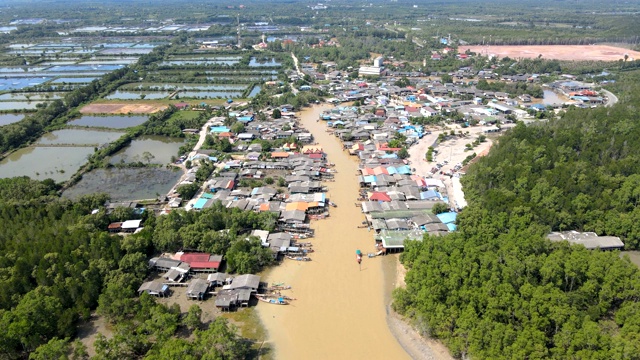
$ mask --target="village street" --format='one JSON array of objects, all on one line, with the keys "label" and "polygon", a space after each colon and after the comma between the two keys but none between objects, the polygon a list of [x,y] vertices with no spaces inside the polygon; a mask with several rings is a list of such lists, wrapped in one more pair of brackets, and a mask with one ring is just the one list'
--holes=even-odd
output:
[{"label": "village street", "polygon": [[[199,139],[198,141],[190,153],[188,154],[187,159],[189,159],[195,156],[204,143],[206,136],[211,125],[210,121],[207,121],[202,127],[199,133]],[[171,196],[185,179],[187,175],[188,170],[185,165],[184,161],[178,164],[174,163],[172,165],[180,168],[183,172],[180,178],[167,194],[169,196]],[[187,202],[185,206],[185,209],[189,210],[199,197],[199,196],[203,191],[204,185],[194,197]]]}]

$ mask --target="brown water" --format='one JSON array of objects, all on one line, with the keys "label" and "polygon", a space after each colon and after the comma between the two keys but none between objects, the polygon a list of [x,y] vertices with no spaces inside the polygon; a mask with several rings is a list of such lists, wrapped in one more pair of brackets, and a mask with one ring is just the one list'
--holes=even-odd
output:
[{"label": "brown water", "polygon": [[171,156],[177,156],[179,149],[185,142],[185,138],[177,138],[155,135],[144,135],[132,141],[130,145],[114,154],[110,161],[113,165],[120,162],[127,163],[140,161],[145,162],[144,155],[145,152],[150,152],[153,156],[149,163],[158,164],[166,164],[171,162]]},{"label": "brown water", "polygon": [[0,178],[6,178],[20,176],[28,176],[34,179],[43,180],[47,178],[51,178],[57,182],[66,181],[87,161],[87,157],[94,152],[93,147],[24,147],[12,153],[4,159],[0,161]]},{"label": "brown water", "polygon": [[382,258],[363,258],[361,269],[357,264],[355,252],[359,248],[364,254],[375,251],[372,233],[357,227],[364,218],[359,207],[354,206],[358,193],[356,178],[357,161],[344,152],[338,139],[325,131],[324,122],[316,122],[320,113],[330,106],[317,106],[301,112],[302,123],[322,146],[338,172],[334,182],[327,182],[328,191],[327,196],[339,206],[331,209],[331,217],[312,223],[317,235],[311,240],[316,251],[312,256],[313,262],[286,261],[269,272],[264,280],[271,282],[283,282],[294,287],[287,293],[297,299],[288,306],[280,306],[258,303],[258,313],[269,334],[269,341],[275,349],[275,359],[405,359],[409,358],[387,327]]}]

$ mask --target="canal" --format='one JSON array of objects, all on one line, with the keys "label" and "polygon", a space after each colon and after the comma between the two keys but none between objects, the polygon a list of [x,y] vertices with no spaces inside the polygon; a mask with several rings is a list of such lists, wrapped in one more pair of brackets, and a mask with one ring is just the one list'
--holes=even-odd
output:
[{"label": "canal", "polygon": [[316,121],[321,112],[333,106],[324,105],[305,109],[300,113],[302,125],[312,133],[317,143],[323,147],[329,162],[333,162],[337,171],[334,182],[327,182],[327,197],[337,204],[338,208],[331,208],[329,218],[314,221],[315,237],[311,239],[315,250],[311,262],[287,261],[267,272],[265,282],[284,282],[293,287],[290,296],[297,298],[290,306],[274,306],[260,303],[258,307],[258,313],[269,334],[269,342],[275,350],[274,359],[328,359],[332,358],[349,359],[406,359],[410,358],[393,336],[387,325],[383,265],[383,258],[371,258],[363,257],[361,269],[356,262],[355,253],[358,248],[364,253],[374,252],[373,236],[368,230],[357,227],[364,218],[359,207],[354,205],[358,196],[359,186],[356,179],[357,159],[349,156],[338,139],[325,131],[325,123]]}]

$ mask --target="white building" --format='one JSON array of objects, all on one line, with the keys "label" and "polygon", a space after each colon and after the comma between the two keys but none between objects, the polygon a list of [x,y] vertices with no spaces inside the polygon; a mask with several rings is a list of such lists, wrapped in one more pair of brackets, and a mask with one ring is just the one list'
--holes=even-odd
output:
[{"label": "white building", "polygon": [[371,66],[364,66],[359,68],[359,76],[380,76],[382,69],[381,67]]}]

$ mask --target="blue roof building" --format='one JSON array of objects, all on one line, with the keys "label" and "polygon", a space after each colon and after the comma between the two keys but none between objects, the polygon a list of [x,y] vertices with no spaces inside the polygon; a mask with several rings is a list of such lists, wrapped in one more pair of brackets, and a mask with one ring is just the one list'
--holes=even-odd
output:
[{"label": "blue roof building", "polygon": [[537,111],[545,111],[547,107],[541,104],[534,104],[529,107]]},{"label": "blue roof building", "polygon": [[246,123],[251,122],[254,120],[254,115],[248,115],[250,116],[245,116],[237,117],[237,119],[238,121]]},{"label": "blue roof building", "polygon": [[455,224],[456,219],[457,217],[457,213],[455,212],[444,212],[446,213],[437,214],[437,217],[448,227],[450,231],[455,231],[457,228]]},{"label": "blue roof building", "polygon": [[193,207],[194,209],[199,210],[203,209],[209,199],[205,198],[199,198],[196,202]]},{"label": "blue roof building", "polygon": [[229,128],[225,126],[217,126],[215,127],[211,127],[210,130],[211,133],[215,133],[230,132],[230,128]]}]

